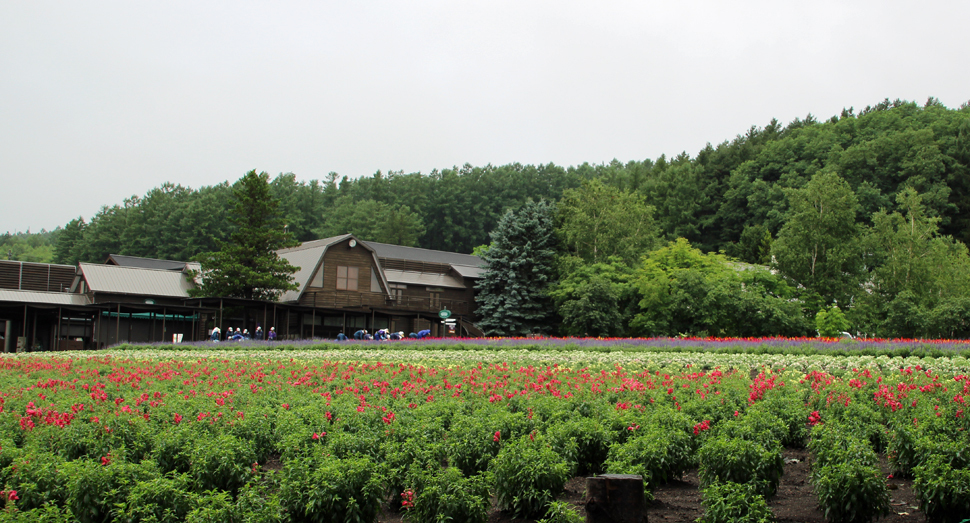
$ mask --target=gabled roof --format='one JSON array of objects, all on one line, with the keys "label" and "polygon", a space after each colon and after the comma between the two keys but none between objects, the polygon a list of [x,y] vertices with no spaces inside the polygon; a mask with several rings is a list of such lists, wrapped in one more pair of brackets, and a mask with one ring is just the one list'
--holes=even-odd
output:
[{"label": "gabled roof", "polygon": [[64,306],[80,306],[89,305],[90,301],[87,296],[79,294],[60,292],[28,291],[20,290],[0,289],[0,302],[26,303],[33,304],[53,305]]},{"label": "gabled roof", "polygon": [[388,282],[398,283],[423,286],[438,287],[465,288],[465,285],[459,280],[447,274],[397,270],[393,269],[383,269]]},{"label": "gabled roof", "polygon": [[481,278],[486,270],[483,267],[477,266],[471,266],[452,264],[452,268],[463,278]]},{"label": "gabled roof", "polygon": [[419,248],[387,244],[367,241],[366,244],[373,248],[378,257],[384,258],[409,260],[475,267],[482,266],[482,261],[478,256]]},{"label": "gabled roof", "polygon": [[78,268],[80,275],[87,283],[88,288],[95,293],[126,294],[180,298],[189,297],[188,290],[193,286],[186,278],[182,271],[139,268],[100,264],[79,263]]},{"label": "gabled roof", "polygon": [[105,264],[110,264],[125,267],[179,271],[184,270],[187,264],[181,261],[156,259],[114,254],[110,254]]},{"label": "gabled roof", "polygon": [[350,238],[350,234],[305,242],[298,246],[277,251],[278,256],[287,260],[290,264],[300,268],[293,276],[295,283],[299,286],[297,290],[287,291],[280,296],[280,302],[289,302],[298,301],[320,263],[327,248],[332,245]]},{"label": "gabled roof", "polygon": [[[298,301],[313,275],[319,266],[328,247],[354,237],[359,245],[371,251],[377,264],[377,258],[398,259],[451,265],[454,270],[463,278],[480,278],[483,271],[481,260],[478,256],[365,241],[348,234],[306,242],[299,246],[277,251],[280,257],[301,268],[294,274],[294,282],[300,287],[294,291],[288,291],[281,296],[280,302]],[[465,288],[464,284],[452,275],[388,269],[384,268],[382,278],[387,282],[392,282],[439,287]]]}]

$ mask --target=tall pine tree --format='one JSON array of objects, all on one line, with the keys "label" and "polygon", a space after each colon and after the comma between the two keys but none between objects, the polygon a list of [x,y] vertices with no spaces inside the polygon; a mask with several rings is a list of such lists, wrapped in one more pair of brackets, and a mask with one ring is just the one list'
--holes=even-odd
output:
[{"label": "tall pine tree", "polygon": [[548,288],[554,277],[555,243],[553,205],[545,200],[534,201],[528,200],[518,212],[507,211],[491,235],[492,243],[482,255],[486,271],[477,286],[479,293],[476,299],[479,305],[478,313],[481,318],[480,325],[487,335],[508,336],[520,336],[532,334],[547,334],[552,330],[551,317],[552,306],[548,294]]},{"label": "tall pine tree", "polygon": [[202,254],[198,258],[202,266],[202,284],[191,292],[195,296],[218,296],[273,300],[277,299],[283,291],[296,289],[297,285],[292,282],[293,273],[299,269],[277,255],[277,249],[299,245],[286,230],[278,211],[278,201],[270,194],[269,177],[265,172],[258,174],[253,169],[238,181],[233,188],[235,205],[228,219],[235,226],[228,243],[217,242],[221,250]]}]

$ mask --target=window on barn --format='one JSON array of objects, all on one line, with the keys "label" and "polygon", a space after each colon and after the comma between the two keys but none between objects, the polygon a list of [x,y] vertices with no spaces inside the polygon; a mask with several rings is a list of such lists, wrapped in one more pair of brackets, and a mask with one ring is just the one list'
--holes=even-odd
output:
[{"label": "window on barn", "polygon": [[356,291],[358,288],[358,267],[338,266],[337,269],[337,275],[336,288],[339,290],[343,290]]}]

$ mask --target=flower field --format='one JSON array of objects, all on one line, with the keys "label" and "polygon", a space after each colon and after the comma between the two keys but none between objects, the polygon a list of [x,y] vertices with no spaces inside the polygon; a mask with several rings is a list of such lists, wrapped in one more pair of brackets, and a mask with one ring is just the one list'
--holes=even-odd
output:
[{"label": "flower field", "polygon": [[889,494],[878,456],[887,455],[892,474],[912,477],[922,512],[932,521],[959,521],[970,512],[970,440],[964,400],[970,393],[970,365],[963,350],[948,348],[943,356],[892,356],[892,350],[838,355],[800,351],[674,351],[540,348],[507,345],[363,344],[273,347],[265,344],[245,346],[119,347],[101,352],[5,355],[0,360],[0,521],[161,521],[372,522],[389,513],[413,522],[452,521],[485,522],[496,507],[510,517],[580,522],[579,509],[556,502],[570,477],[610,472],[641,474],[649,492],[696,468],[699,473],[707,521],[767,521],[783,465],[781,449],[806,446],[812,457],[811,483],[829,521],[867,521],[889,511]]}]

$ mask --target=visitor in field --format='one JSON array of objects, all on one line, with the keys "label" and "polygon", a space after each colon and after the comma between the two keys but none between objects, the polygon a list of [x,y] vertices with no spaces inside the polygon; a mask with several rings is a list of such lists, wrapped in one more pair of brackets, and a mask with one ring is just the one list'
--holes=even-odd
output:
[{"label": "visitor in field", "polygon": [[365,335],[367,335],[367,331],[366,329],[362,329],[357,331],[354,333],[354,338],[357,340],[361,340],[365,339]]},{"label": "visitor in field", "polygon": [[243,339],[243,335],[239,328],[237,327],[234,334],[233,333],[232,340],[234,341],[238,341]]},{"label": "visitor in field", "polygon": [[269,332],[267,336],[268,340],[273,341],[275,340],[277,335],[275,329],[275,327],[271,327]]},{"label": "visitor in field", "polygon": [[417,335],[419,339],[422,339],[426,337],[429,337],[431,333],[430,329],[426,329],[418,332]]},{"label": "visitor in field", "polygon": [[343,341],[348,340],[348,337],[342,332],[341,332],[337,335],[336,340],[339,341]]},{"label": "visitor in field", "polygon": [[211,341],[215,342],[219,342],[221,337],[221,332],[218,326],[217,326],[212,329],[212,331],[210,337]]},{"label": "visitor in field", "polygon": [[389,335],[389,339],[394,340],[399,340],[403,338],[403,332],[394,332]]},{"label": "visitor in field", "polygon": [[264,336],[264,333],[261,327],[258,324],[255,332],[254,337],[257,340],[262,340]]}]

